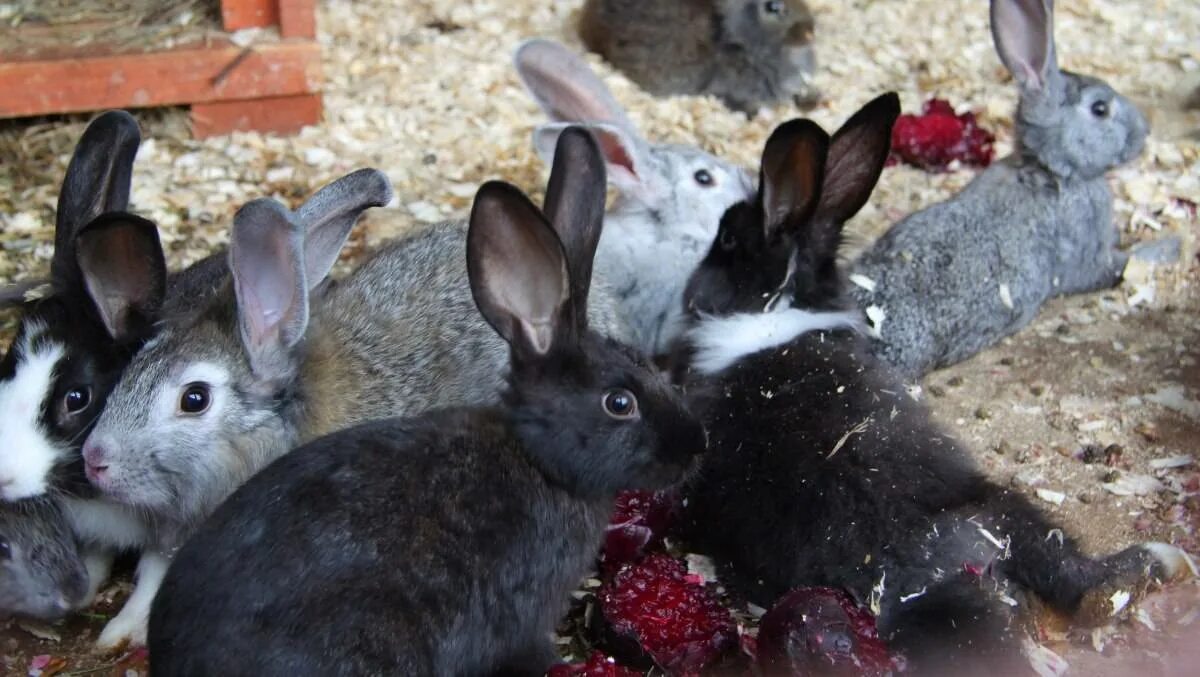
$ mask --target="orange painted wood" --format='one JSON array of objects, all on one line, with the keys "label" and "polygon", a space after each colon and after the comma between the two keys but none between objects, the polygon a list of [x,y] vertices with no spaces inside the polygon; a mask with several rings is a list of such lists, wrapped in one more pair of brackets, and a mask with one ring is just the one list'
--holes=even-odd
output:
[{"label": "orange painted wood", "polygon": [[319,91],[322,79],[319,44],[312,42],[286,42],[257,46],[250,52],[229,44],[212,48],[192,47],[152,53],[5,62],[0,61],[0,118],[99,110],[109,108],[132,108],[310,94]]},{"label": "orange painted wood", "polygon": [[315,0],[278,0],[279,19],[281,36],[285,38],[297,38],[316,39],[316,5]]},{"label": "orange painted wood", "polygon": [[302,94],[300,95],[196,104],[192,106],[191,113],[193,137],[198,138],[227,134],[231,132],[252,130],[285,134],[294,134],[304,127],[320,123],[322,113],[322,100],[320,94]]},{"label": "orange painted wood", "polygon": [[279,23],[279,0],[220,0],[222,23],[225,31],[231,32],[247,28],[271,26]]}]

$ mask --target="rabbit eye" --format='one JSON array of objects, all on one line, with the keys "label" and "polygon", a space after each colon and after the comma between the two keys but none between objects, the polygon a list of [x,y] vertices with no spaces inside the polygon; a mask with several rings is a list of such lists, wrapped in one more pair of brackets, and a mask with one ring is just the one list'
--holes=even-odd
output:
[{"label": "rabbit eye", "polygon": [[194,383],[186,386],[180,399],[179,408],[182,413],[191,414],[200,414],[205,412],[209,408],[211,401],[210,392],[207,385],[198,383]]},{"label": "rabbit eye", "polygon": [[633,418],[637,413],[637,399],[628,389],[619,388],[607,391],[603,398],[603,405],[606,412],[612,418],[621,420]]},{"label": "rabbit eye", "polygon": [[776,15],[782,15],[785,10],[785,3],[781,0],[769,0],[763,3],[763,8],[766,13]]},{"label": "rabbit eye", "polygon": [[1091,104],[1090,110],[1095,117],[1100,118],[1107,118],[1110,112],[1110,107],[1108,102],[1103,100],[1097,100]]},{"label": "rabbit eye", "polygon": [[719,243],[723,250],[727,252],[731,252],[737,248],[737,237],[727,229],[721,231],[719,237]]},{"label": "rabbit eye", "polygon": [[694,179],[699,185],[707,187],[713,185],[714,179],[710,172],[704,169],[699,169],[694,174]]},{"label": "rabbit eye", "polygon": [[9,544],[6,538],[0,536],[0,559],[6,560],[11,559],[11,549]]},{"label": "rabbit eye", "polygon": [[64,395],[64,405],[68,413],[76,413],[86,408],[91,403],[91,388],[84,386],[73,388]]}]

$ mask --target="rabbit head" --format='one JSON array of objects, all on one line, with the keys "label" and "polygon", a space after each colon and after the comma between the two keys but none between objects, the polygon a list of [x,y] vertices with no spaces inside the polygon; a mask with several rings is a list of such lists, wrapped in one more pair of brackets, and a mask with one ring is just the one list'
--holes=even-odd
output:
[{"label": "rabbit head", "polygon": [[580,495],[610,495],[619,489],[661,487],[682,480],[706,445],[705,432],[664,378],[638,353],[589,329],[586,310],[595,250],[600,237],[605,201],[604,163],[595,139],[582,128],[569,128],[559,136],[543,214],[516,187],[498,181],[483,185],[477,194],[470,219],[467,258],[472,293],[483,317],[511,346],[511,374],[504,398],[526,451],[548,479]]},{"label": "rabbit head", "polygon": [[1095,78],[1060,70],[1056,62],[1053,32],[1053,8],[1050,0],[993,0],[991,4],[991,24],[994,41],[1000,58],[1018,84],[1020,95],[1016,118],[1019,151],[1022,157],[1036,162],[1061,178],[1095,179],[1112,168],[1130,161],[1141,153],[1148,131],[1148,124],[1136,106],[1106,83]]},{"label": "rabbit head", "polygon": [[106,397],[133,353],[150,333],[164,299],[166,283],[165,261],[155,224],[122,211],[128,207],[133,160],[141,137],[135,120],[125,112],[115,111],[103,114],[90,123],[77,144],[59,195],[49,294],[31,300],[17,299],[24,311],[14,339],[0,364],[0,434],[6,441],[0,457],[0,497],[7,502],[40,495],[52,489],[86,491],[76,452],[104,405]]},{"label": "rabbit head", "polygon": [[766,142],[762,158],[758,198],[733,206],[725,215],[711,249],[690,280],[685,297],[688,309],[694,315],[729,315],[791,307],[818,310],[841,310],[847,307],[837,258],[844,223],[861,209],[877,182],[889,152],[891,128],[899,113],[898,97],[890,92],[875,99],[858,111],[830,138],[816,123],[806,119],[795,119],[777,127]]},{"label": "rabbit head", "polygon": [[552,122],[535,128],[534,147],[548,166],[553,160],[557,138],[569,124],[589,129],[599,143],[607,168],[607,178],[617,189],[619,196],[609,215],[606,231],[612,230],[612,221],[635,220],[640,224],[709,242],[723,213],[731,205],[749,196],[753,189],[746,171],[692,146],[648,143],[641,135],[605,85],[580,56],[560,44],[544,39],[532,39],[521,44],[513,57],[522,82]]},{"label": "rabbit head", "polygon": [[721,26],[720,42],[751,51],[777,50],[782,61],[778,66],[785,76],[781,84],[783,92],[794,94],[809,89],[811,76],[816,68],[816,57],[813,42],[815,19],[805,0],[721,0],[717,3]]},{"label": "rabbit head", "polygon": [[231,281],[193,312],[172,316],[137,356],[118,384],[82,451],[88,480],[108,498],[181,519],[201,517],[248,476],[296,443],[295,416],[305,403],[297,400],[298,369],[310,347],[304,340],[309,318],[309,295],[327,276],[354,224],[364,209],[385,204],[391,197],[390,185],[381,173],[366,168],[324,187],[294,213],[270,199],[255,200],[242,207],[234,217],[229,256]]},{"label": "rabbit head", "polygon": [[88,573],[79,552],[75,537],[56,503],[46,499],[28,499],[22,501],[0,504],[0,615],[7,613],[46,620],[56,620],[82,604],[88,592]]}]

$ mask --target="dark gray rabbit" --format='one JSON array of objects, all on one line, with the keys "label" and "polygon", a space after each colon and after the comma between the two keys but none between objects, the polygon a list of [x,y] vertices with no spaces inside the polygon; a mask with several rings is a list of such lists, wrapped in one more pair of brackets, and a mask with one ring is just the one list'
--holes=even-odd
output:
[{"label": "dark gray rabbit", "polygon": [[1008,674],[1023,667],[1024,614],[1031,595],[1082,622],[1108,620],[1126,610],[1154,580],[1195,569],[1185,553],[1166,544],[1144,544],[1098,560],[1084,556],[1074,541],[1023,496],[991,482],[970,462],[970,454],[936,426],[886,365],[873,358],[843,284],[837,257],[844,223],[865,204],[888,156],[891,127],[900,110],[892,93],[871,101],[831,138],[811,120],[791,120],[775,130],[763,149],[760,197],[728,211],[712,249],[689,283],[687,298],[695,318],[681,349],[690,400],[710,433],[710,451],[685,493],[687,539],[732,569],[734,581],[758,604],[768,606],[794,586],[841,587],[876,613],[880,637],[905,654],[916,674]]},{"label": "dark gray rabbit", "polygon": [[479,189],[471,215],[467,257],[471,290],[483,317],[510,344],[512,367],[502,406],[434,410],[421,416],[369,423],[321,438],[276,461],[233,494],[180,552],[153,605],[149,644],[154,675],[260,674],[539,675],[559,659],[549,638],[574,589],[592,564],[618,489],[661,487],[680,480],[705,446],[704,434],[667,382],[630,349],[589,329],[586,310],[593,255],[601,229],[605,188],[602,163],[593,138],[579,129],[562,133],[545,207],[549,220],[513,186],[493,181]]},{"label": "dark gray rabbit", "polygon": [[1016,117],[1016,151],[979,174],[960,194],[899,221],[857,260],[854,271],[870,280],[851,290],[862,308],[876,321],[877,352],[910,379],[969,357],[1031,322],[1044,302],[1054,296],[1110,288],[1119,282],[1128,256],[1117,249],[1119,234],[1112,213],[1112,198],[1104,173],[1137,157],[1147,136],[1147,122],[1133,104],[1097,78],[1061,71],[1056,65],[1050,0],[992,0],[991,11],[992,31],[998,53],[1020,88]]},{"label": "dark gray rabbit", "polygon": [[89,602],[94,592],[89,585],[89,576],[73,532],[57,503],[44,497],[13,502],[0,502],[0,616],[14,615],[44,620],[56,620]]},{"label": "dark gray rabbit", "polygon": [[820,97],[811,80],[817,62],[812,44],[815,21],[805,0],[660,0],[648,3],[642,0],[586,0],[582,14],[579,32],[586,46],[603,57],[645,89],[655,95],[708,94],[718,97],[732,109],[752,113],[761,105],[785,100],[809,107]]}]

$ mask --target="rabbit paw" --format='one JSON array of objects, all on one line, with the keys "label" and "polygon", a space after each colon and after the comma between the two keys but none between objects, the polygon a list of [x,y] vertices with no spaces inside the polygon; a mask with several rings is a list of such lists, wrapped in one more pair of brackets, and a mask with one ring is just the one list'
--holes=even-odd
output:
[{"label": "rabbit paw", "polygon": [[1196,564],[1188,554],[1179,548],[1163,543],[1148,543],[1129,548],[1104,560],[1105,576],[1097,585],[1084,593],[1075,616],[1077,623],[1089,627],[1106,625],[1117,619],[1124,618],[1155,584],[1190,576],[1198,576]]},{"label": "rabbit paw", "polygon": [[1161,238],[1137,244],[1130,249],[1130,256],[1134,259],[1145,263],[1157,265],[1173,264],[1179,262],[1182,250],[1182,240],[1176,236],[1166,236]]},{"label": "rabbit paw", "polygon": [[100,652],[107,654],[117,653],[127,648],[146,645],[148,618],[137,610],[127,604],[118,615],[107,624],[97,640],[96,647]]},{"label": "rabbit paw", "polygon": [[88,576],[88,588],[85,596],[81,603],[79,608],[88,608],[94,603],[101,587],[108,580],[113,560],[112,552],[102,551],[85,552],[84,563]]}]

